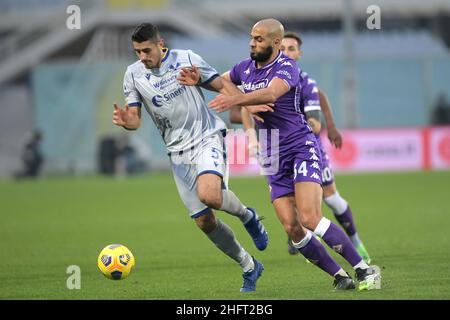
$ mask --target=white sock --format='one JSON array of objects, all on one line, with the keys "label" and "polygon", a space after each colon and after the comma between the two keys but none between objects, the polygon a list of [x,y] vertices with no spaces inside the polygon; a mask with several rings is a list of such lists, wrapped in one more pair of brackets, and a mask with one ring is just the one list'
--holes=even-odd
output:
[{"label": "white sock", "polygon": [[322,217],[322,218],[316,227],[314,231],[315,234],[322,238],[323,236],[327,231],[331,223],[332,222],[328,219],[324,217]]},{"label": "white sock", "polygon": [[252,213],[246,209],[246,208],[231,190],[222,190],[222,204],[220,210],[224,211],[230,214],[239,218],[244,224],[249,221],[252,217]]},{"label": "white sock", "polygon": [[342,268],[338,270],[339,271],[335,273],[334,276],[334,277],[339,274],[340,275],[344,277],[348,277],[348,275]]},{"label": "white sock", "polygon": [[355,270],[359,268],[361,269],[365,269],[369,268],[369,267],[366,262],[363,261],[365,260],[361,260],[359,263],[352,267],[355,269]]},{"label": "white sock", "polygon": [[328,197],[324,198],[324,201],[331,210],[337,215],[343,214],[347,209],[348,205],[347,201],[341,197],[338,191],[337,190],[334,194]]},{"label": "white sock", "polygon": [[247,252],[242,248],[240,255],[240,259],[241,258],[239,263],[243,270],[243,272],[249,272],[253,270],[255,266],[254,263],[253,259],[249,254],[248,252]]},{"label": "white sock", "polygon": [[359,246],[362,242],[359,237],[358,234],[358,233],[353,234],[355,235],[349,236],[349,237],[352,242],[353,243],[355,247]]},{"label": "white sock", "polygon": [[313,233],[309,230],[308,229],[307,233],[303,239],[302,239],[297,243],[296,243],[292,240],[290,240],[295,248],[299,249],[302,248],[308,244],[312,237]]}]

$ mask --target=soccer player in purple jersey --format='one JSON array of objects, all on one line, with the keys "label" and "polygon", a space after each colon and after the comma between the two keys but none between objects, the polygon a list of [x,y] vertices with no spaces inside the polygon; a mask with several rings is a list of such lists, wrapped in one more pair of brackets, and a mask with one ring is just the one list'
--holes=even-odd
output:
[{"label": "soccer player in purple jersey", "polygon": [[271,141],[268,141],[263,151],[266,155],[277,156],[279,163],[279,171],[268,176],[271,199],[278,217],[296,248],[310,261],[335,278],[334,285],[335,289],[352,289],[356,286],[351,278],[328,253],[321,243],[313,236],[313,232],[322,238],[324,242],[346,259],[355,270],[360,290],[374,289],[376,282],[380,276],[377,270],[367,265],[358,253],[345,233],[328,219],[322,216],[321,209],[322,190],[321,185],[321,162],[316,139],[300,110],[299,79],[299,68],[296,62],[283,54],[280,50],[284,29],[281,23],[274,19],[265,19],[256,23],[252,29],[250,42],[251,58],[243,61],[234,66],[231,71],[221,77],[231,80],[235,85],[242,85],[245,93],[230,95],[219,95],[209,103],[210,107],[219,112],[228,110],[235,106],[251,106],[265,104],[274,104],[273,112],[259,113],[263,121],[257,120],[258,128],[268,130],[268,138],[275,131],[279,137],[279,146],[278,151],[271,150]]},{"label": "soccer player in purple jersey", "polygon": [[[322,110],[325,118],[329,140],[337,148],[341,148],[342,144],[342,137],[335,125],[328,99],[325,93],[317,85],[315,81],[302,72],[300,76],[302,84],[301,91],[302,101],[301,106],[309,124],[315,134],[322,157],[322,176],[323,200],[326,204],[333,212],[336,219],[344,229],[359,253],[366,263],[370,264],[371,259],[357,232],[356,227],[351,210],[347,201],[341,196],[337,190],[334,178],[334,174],[330,164],[329,157],[322,143],[320,136],[321,125],[319,112]],[[291,32],[286,32],[282,41],[280,49],[285,55],[294,60],[299,60],[303,53],[301,49],[302,41],[298,34]],[[289,249],[289,253],[297,255],[298,251],[288,240]]]}]

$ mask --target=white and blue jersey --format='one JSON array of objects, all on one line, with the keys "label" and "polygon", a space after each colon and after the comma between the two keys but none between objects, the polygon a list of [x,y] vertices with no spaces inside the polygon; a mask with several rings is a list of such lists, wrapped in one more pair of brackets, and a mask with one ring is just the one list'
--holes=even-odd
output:
[{"label": "white and blue jersey", "polygon": [[187,208],[191,217],[195,218],[209,211],[208,207],[199,200],[197,193],[197,177],[202,174],[215,174],[222,178],[223,188],[227,188],[228,178],[228,164],[226,160],[226,151],[223,132],[226,128],[225,124],[218,116],[214,115],[207,105],[202,92],[198,86],[185,86],[180,84],[177,79],[181,68],[196,66],[201,74],[201,81],[204,85],[219,76],[216,70],[207,64],[201,57],[190,50],[166,50],[159,69],[147,69],[141,61],[136,62],[128,67],[124,77],[124,95],[129,106],[144,106],[159,130],[165,143],[168,152],[175,181],[180,197]]},{"label": "white and blue jersey", "polygon": [[203,138],[210,136],[226,128],[225,123],[208,108],[201,89],[197,86],[185,86],[180,84],[177,79],[181,68],[189,68],[193,65],[197,66],[200,73],[202,83],[208,83],[218,76],[217,71],[205,62],[201,57],[190,50],[172,50],[166,49],[160,68],[156,69],[147,69],[141,61],[137,61],[127,68],[124,78],[124,95],[129,106],[144,106],[159,130],[169,153],[192,149],[200,143]]}]

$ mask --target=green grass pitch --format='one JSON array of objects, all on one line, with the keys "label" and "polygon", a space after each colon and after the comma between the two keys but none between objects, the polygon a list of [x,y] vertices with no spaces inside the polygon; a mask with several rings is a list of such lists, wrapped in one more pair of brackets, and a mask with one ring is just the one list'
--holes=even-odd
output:
[{"label": "green grass pitch", "polygon": [[[49,178],[36,181],[0,182],[0,235],[2,266],[0,274],[0,299],[287,299],[450,299],[450,171],[428,172],[337,175],[338,189],[351,205],[360,236],[373,258],[373,263],[382,268],[382,289],[365,292],[333,292],[331,277],[305,261],[301,256],[289,256],[286,249],[286,236],[270,204],[267,185],[263,177],[230,179],[230,187],[245,204],[256,207],[260,215],[267,217],[264,221],[270,240],[268,248],[261,253],[256,249],[241,223],[236,218],[217,211],[218,216],[231,226],[241,244],[264,264],[265,270],[254,293],[242,294],[238,291],[242,282],[240,267],[216,248],[190,219],[178,195],[170,173],[157,173],[135,178],[121,179],[95,177],[83,178]],[[136,259],[136,265],[129,278],[121,281],[108,280],[96,269],[97,255],[104,246],[113,243],[122,243],[131,249]],[[78,265],[81,269],[81,290],[69,290],[66,286],[67,275],[66,270],[69,265]],[[340,257],[332,253],[348,272],[353,273],[350,266]],[[324,207],[324,213],[334,221],[329,209]]]}]

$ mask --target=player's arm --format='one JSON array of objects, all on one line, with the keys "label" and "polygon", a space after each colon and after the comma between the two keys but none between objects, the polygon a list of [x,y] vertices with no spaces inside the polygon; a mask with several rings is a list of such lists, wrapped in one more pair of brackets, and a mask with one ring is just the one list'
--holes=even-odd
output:
[{"label": "player's arm", "polygon": [[113,117],[112,121],[115,125],[120,126],[128,130],[135,130],[140,127],[141,119],[141,108],[137,106],[130,107],[127,103],[123,108],[120,108],[115,102],[114,107]]},{"label": "player's arm", "polygon": [[[217,77],[209,83],[209,87],[214,91],[218,92],[225,96],[243,96],[245,95],[234,83],[230,81],[229,73],[227,72],[221,76]],[[260,112],[274,112],[273,107],[269,105],[262,104],[258,105],[252,105],[245,107],[251,115],[261,121],[263,121],[261,117],[257,115]],[[232,105],[229,109],[233,108],[237,108],[238,105]]]},{"label": "player's arm", "polygon": [[218,112],[222,112],[230,109],[231,107],[236,105],[247,106],[263,105],[272,104],[281,96],[288,92],[290,89],[289,85],[283,80],[279,78],[274,78],[269,84],[267,88],[256,90],[252,92],[244,94],[225,95],[223,94],[219,95],[212,100],[209,104],[209,106]]},{"label": "player's arm", "polygon": [[319,88],[320,105],[323,113],[327,128],[328,137],[332,145],[339,149],[342,147],[343,142],[341,133],[336,128],[329,101],[324,91]]},{"label": "player's arm", "polygon": [[247,108],[243,107],[242,106],[240,110],[242,123],[249,141],[248,146],[249,156],[253,156],[257,155],[258,151],[258,141],[257,134],[255,128],[255,123],[253,117],[255,115],[253,115],[249,112]]},{"label": "player's arm", "polygon": [[242,123],[241,108],[240,106],[233,106],[230,110],[229,115],[229,119],[231,123],[236,124],[240,124]]},{"label": "player's arm", "polygon": [[127,69],[124,76],[123,86],[123,90],[126,103],[123,108],[119,107],[115,102],[114,105],[114,109],[112,121],[115,125],[120,126],[128,130],[135,130],[139,128],[141,120],[141,96],[135,86],[134,76],[131,70]]},{"label": "player's arm", "polygon": [[315,110],[304,113],[306,114],[306,116],[308,125],[310,126],[314,134],[319,134],[321,129],[320,115],[320,111],[318,110]]}]

